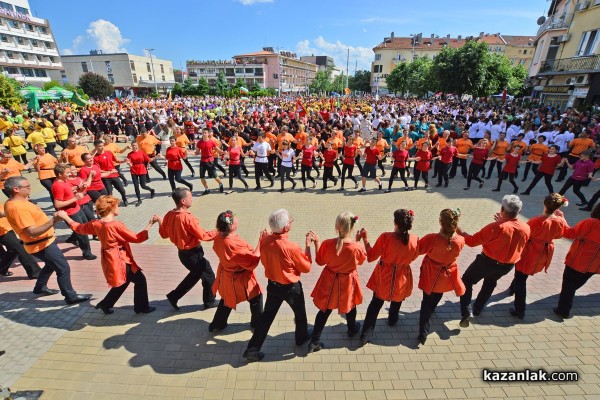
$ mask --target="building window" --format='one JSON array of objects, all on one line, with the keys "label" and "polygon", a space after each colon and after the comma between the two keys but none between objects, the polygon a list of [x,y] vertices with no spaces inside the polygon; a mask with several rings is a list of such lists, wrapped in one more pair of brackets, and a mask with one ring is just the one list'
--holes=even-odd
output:
[{"label": "building window", "polygon": [[55,58],[53,56],[49,56],[48,58],[51,63],[54,63],[55,62]]},{"label": "building window", "polygon": [[519,64],[523,66],[524,64],[525,66],[526,60],[527,59],[521,59],[519,62]]},{"label": "building window", "polygon": [[373,72],[376,73],[381,73],[382,71],[382,65],[374,65],[373,68]]},{"label": "building window", "polygon": [[523,49],[523,54],[527,54],[527,49],[525,49],[524,51]]},{"label": "building window", "polygon": [[244,73],[244,69],[242,68],[236,68],[235,71],[236,74],[242,74]]},{"label": "building window", "polygon": [[21,68],[21,73],[26,77],[34,77],[34,74],[33,69],[29,68]]},{"label": "building window", "polygon": [[136,69],[135,70],[135,65],[134,61],[131,61],[130,59],[130,67],[131,71],[135,71]]},{"label": "building window", "polygon": [[150,63],[146,63],[147,68],[147,72],[151,72],[151,68]]},{"label": "building window", "polygon": [[20,28],[20,23],[17,21],[13,20],[9,20],[10,25],[14,28]]},{"label": "building window", "polygon": [[45,34],[47,34],[48,33],[46,27],[38,27],[38,28],[40,32],[40,33]]},{"label": "building window", "polygon": [[5,2],[0,1],[0,8],[11,11],[14,11],[13,5],[10,4]]},{"label": "building window", "polygon": [[88,71],[87,62],[81,62],[81,66],[84,73],[87,73]]},{"label": "building window", "polygon": [[598,30],[594,30],[592,31],[588,31],[583,33],[581,41],[576,56],[586,56],[591,55],[596,53],[596,49],[598,42]]},{"label": "building window", "polygon": [[108,79],[109,83],[113,84],[115,83],[114,79],[114,75],[112,74],[108,74],[107,77],[108,75]]},{"label": "building window", "polygon": [[160,69],[161,73],[164,73],[164,69],[163,64],[160,64]]},{"label": "building window", "polygon": [[0,34],[0,40],[3,42],[8,42],[8,36],[5,34]]},{"label": "building window", "polygon": [[15,6],[17,12],[18,12],[22,14],[29,15],[29,10],[26,8],[21,7],[17,6]]},{"label": "building window", "polygon": [[152,80],[152,75],[149,75],[149,79],[147,79],[151,82],[153,79]]},{"label": "building window", "polygon": [[13,59],[14,57],[14,56],[13,52],[9,51],[5,51],[6,56],[10,59]]},{"label": "building window", "polygon": [[31,43],[33,47],[39,47],[39,44],[37,40],[33,39],[31,39]]},{"label": "building window", "polygon": [[111,74],[112,72],[112,66],[110,61],[105,61],[105,66],[107,74]]},{"label": "building window", "polygon": [[24,45],[25,41],[24,42],[24,38],[20,37],[16,37],[17,43],[20,45]]},{"label": "building window", "polygon": [[375,61],[380,61],[381,59],[381,54],[375,54]]},{"label": "building window", "polygon": [[133,75],[132,73],[133,82],[136,83],[138,82],[137,77],[138,76],[134,73]]},{"label": "building window", "polygon": [[47,77],[47,75],[46,70],[40,69],[35,69],[35,73],[36,77]]},{"label": "building window", "polygon": [[46,49],[50,49],[52,48],[52,44],[49,42],[44,42],[44,47],[45,45]]},{"label": "building window", "polygon": [[165,81],[165,77],[166,76],[162,75],[162,81]]},{"label": "building window", "polygon": [[33,25],[28,23],[24,24],[26,29],[29,31],[33,31],[34,29]]},{"label": "building window", "polygon": [[24,60],[29,60],[29,54],[25,53],[22,53],[21,55]]},{"label": "building window", "polygon": [[9,74],[15,75],[19,74],[18,69],[14,67],[5,67],[5,71]]},{"label": "building window", "polygon": [[35,56],[37,60],[38,61],[42,61],[42,56],[40,55],[35,55]]},{"label": "building window", "polygon": [[263,68],[255,68],[254,73],[255,76],[262,76],[263,74]]}]

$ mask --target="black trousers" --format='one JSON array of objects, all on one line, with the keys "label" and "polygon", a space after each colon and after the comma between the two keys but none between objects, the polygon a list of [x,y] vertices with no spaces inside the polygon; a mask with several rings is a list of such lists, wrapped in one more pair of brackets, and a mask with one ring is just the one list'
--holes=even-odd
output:
[{"label": "black trousers", "polygon": [[48,281],[53,272],[56,272],[58,285],[62,295],[68,300],[74,299],[77,295],[76,291],[72,287],[70,276],[70,267],[62,252],[58,247],[55,241],[52,244],[36,253],[32,254],[34,256],[46,264],[45,265],[40,272],[33,291],[38,291],[47,288]]},{"label": "black trousers", "polygon": [[[322,332],[327,321],[333,310],[328,309],[324,311],[320,310],[317,314],[315,320],[313,331],[311,338],[311,343],[319,343]],[[356,328],[356,313],[357,315],[356,307],[355,307],[346,314],[346,320],[347,324],[348,332],[354,332]]]},{"label": "black trousers", "polygon": [[159,165],[156,159],[155,159],[148,164],[162,176],[163,180],[166,180],[167,178],[167,177],[164,171]]},{"label": "black trousers", "polygon": [[499,178],[501,177],[502,173],[503,164],[494,159],[490,161],[490,165],[488,171],[486,179],[490,179],[493,172],[494,166],[496,166],[498,177]]},{"label": "black trousers", "polygon": [[108,308],[112,308],[126,290],[130,283],[134,283],[134,312],[142,312],[148,309],[149,304],[146,279],[142,271],[139,270],[135,273],[132,272],[130,264],[126,264],[126,282],[120,286],[111,288],[105,297],[98,304],[99,307]]},{"label": "black trousers", "polygon": [[37,278],[41,270],[33,256],[26,252],[21,242],[12,229],[0,237],[0,245],[5,247],[6,250],[0,259],[0,274],[6,274],[14,261],[18,256],[19,261],[25,270],[29,278]]},{"label": "black trousers", "polygon": [[215,157],[214,160],[214,164],[215,168],[219,169],[226,177],[227,173],[225,169],[219,162],[219,158]]},{"label": "black trousers", "polygon": [[97,219],[95,214],[94,213],[94,205],[92,201],[89,201],[88,203],[81,205],[81,208],[88,221],[91,221]]},{"label": "black trousers", "polygon": [[[211,331],[215,329],[224,329],[227,325],[228,318],[232,310],[231,308],[226,306],[221,298],[217,308],[212,321],[209,326],[209,328]],[[251,316],[251,322],[250,324],[251,328],[255,329],[261,316],[263,312],[263,297],[261,293],[253,298],[248,300],[250,306]]]},{"label": "black trousers", "polygon": [[269,280],[267,287],[267,298],[265,304],[263,313],[254,332],[248,344],[247,352],[256,352],[260,350],[268,334],[268,332],[275,318],[280,307],[284,301],[292,308],[295,318],[295,338],[297,345],[302,343],[308,338],[308,326],[305,305],[304,294],[301,282],[290,284],[280,284]]},{"label": "black trousers", "polygon": [[[73,232],[73,234],[77,239],[79,248],[82,250],[83,256],[88,256],[92,254],[90,244],[89,238],[87,235],[83,235]],[[70,216],[72,220],[81,224],[89,222],[88,218],[81,208],[78,212]]]},{"label": "black trousers", "polygon": [[128,184],[128,182],[126,178],[122,173],[120,170],[120,165],[116,165],[115,168],[118,174],[120,179],[122,180],[124,186],[127,186]]},{"label": "black trousers", "polygon": [[102,178],[102,180],[106,189],[108,195],[112,195],[113,191],[113,188],[117,190],[120,193],[123,200],[126,201],[126,193],[123,185],[121,181],[118,177],[113,177],[115,178]]},{"label": "black trousers", "polygon": [[515,181],[516,173],[511,173],[503,171],[502,171],[499,178],[496,189],[499,190],[501,189],[502,183],[504,180],[508,179],[511,184],[512,184],[514,192],[518,191],[518,187]]},{"label": "black trousers", "polygon": [[473,293],[473,285],[483,279],[483,285],[473,305],[473,310],[477,313],[481,311],[491,296],[496,286],[499,279],[510,272],[513,268],[515,264],[501,264],[483,254],[478,254],[475,259],[463,274],[462,279],[466,289],[465,293],[460,297],[461,315],[464,317],[468,315]]},{"label": "black trousers", "polygon": [[[568,171],[568,167],[566,163],[560,168],[560,169],[558,177],[557,176],[557,181],[561,181],[565,179],[566,176]],[[567,159],[569,163],[569,164],[573,165],[575,162],[579,160],[579,156],[575,156],[567,155]]]},{"label": "black trousers", "polygon": [[385,176],[385,171],[384,162],[387,161],[386,157],[382,158],[384,159],[378,159],[377,164],[379,168],[382,172],[382,176]]},{"label": "black trousers", "polygon": [[138,200],[141,200],[140,187],[145,190],[148,191],[153,192],[153,189],[147,186],[147,175],[139,175],[131,174],[132,180],[134,187],[135,193]]},{"label": "black trousers", "polygon": [[260,184],[260,180],[263,174],[266,176],[268,180],[272,183],[274,182],[272,177],[269,171],[269,165],[270,164],[266,163],[255,162],[255,180],[256,186],[260,188],[261,186]]},{"label": "black trousers", "polygon": [[421,304],[419,319],[419,334],[429,335],[430,331],[430,322],[431,316],[435,310],[441,299],[444,293],[431,292],[430,294],[423,293],[423,298]]},{"label": "black trousers", "polygon": [[51,202],[54,203],[54,200],[52,192],[52,185],[56,178],[47,178],[49,179],[44,179],[40,180],[41,185],[48,191],[50,198]]},{"label": "black trousers", "polygon": [[526,191],[528,193],[536,186],[539,181],[543,178],[550,194],[554,192],[552,182],[553,175],[542,173],[538,171],[536,171],[533,179]]},{"label": "black trousers", "polygon": [[303,164],[301,164],[301,180],[304,188],[306,188],[306,181],[307,179],[311,181],[316,186],[316,182],[314,178],[312,178],[311,173],[312,169],[312,165],[308,166]]},{"label": "black trousers", "polygon": [[296,184],[294,179],[291,176],[292,167],[288,167],[281,165],[279,170],[280,182],[281,189],[284,189],[284,181],[287,180],[291,182],[293,186],[294,185]]},{"label": "black trousers", "polygon": [[524,182],[526,180],[530,169],[532,170],[534,174],[537,174],[537,172],[539,165],[537,164],[533,164],[530,162],[526,163],[523,179]]},{"label": "black trousers", "polygon": [[[361,334],[361,338],[363,336],[368,340],[372,338],[375,328],[378,316],[381,309],[385,302],[384,300],[380,299],[373,293],[373,297],[367,309],[367,312],[365,317]],[[396,321],[398,317],[399,310],[401,306],[402,302],[396,302],[392,301],[390,305],[388,319],[389,322]]]},{"label": "black trousers", "polygon": [[88,190],[87,194],[88,193],[92,199],[92,202],[95,203],[97,199],[103,195],[107,195],[108,193],[106,187],[101,190],[97,191],[93,190]]},{"label": "black trousers", "polygon": [[459,164],[461,168],[461,172],[463,177],[467,178],[467,172],[468,174],[467,165],[467,160],[466,158],[462,158],[454,157],[453,159],[452,166],[450,172],[449,177],[452,178],[456,175]]},{"label": "black trousers", "polygon": [[563,276],[562,286],[558,306],[556,311],[561,314],[568,315],[572,309],[574,297],[577,290],[583,286],[594,274],[592,273],[582,273],[566,265]]},{"label": "black trousers", "polygon": [[189,272],[188,274],[175,289],[167,295],[177,302],[180,299],[187,293],[200,281],[202,281],[203,291],[203,301],[205,306],[210,304],[216,299],[212,291],[212,286],[215,280],[215,276],[209,261],[205,259],[203,249],[201,245],[188,250],[179,250],[178,254],[180,261]]},{"label": "black trousers", "polygon": [[233,186],[233,181],[236,176],[242,183],[243,183],[246,188],[249,186],[242,175],[242,165],[231,165],[230,163],[229,168],[229,188],[231,189]]},{"label": "black trousers", "polygon": [[582,181],[576,180],[571,177],[565,182],[565,184],[564,185],[559,192],[559,194],[564,195],[572,186],[573,188],[573,193],[579,198],[582,203],[587,203],[587,201],[581,190],[586,181]]},{"label": "black trousers", "polygon": [[182,161],[186,164],[190,171],[192,175],[193,178],[195,174],[195,172],[190,162],[187,158],[183,158]]},{"label": "black trousers", "polygon": [[408,183],[406,177],[407,168],[399,168],[394,166],[392,169],[390,177],[388,183],[388,189],[391,189],[394,180],[398,174],[399,172],[400,176],[400,178],[404,183],[406,188],[407,186],[408,188]]},{"label": "black trousers", "polygon": [[335,183],[333,184],[336,185],[338,180],[338,179],[333,176],[333,167],[324,167],[323,182],[323,189],[327,189],[327,181],[329,180]]},{"label": "black trousers", "polygon": [[428,185],[428,171],[424,171],[418,170],[415,166],[414,171],[414,187],[416,188],[420,179],[422,175],[422,177],[424,181],[426,186]]},{"label": "black trousers", "polygon": [[49,142],[51,143],[46,143],[46,151],[47,153],[52,155],[53,157],[58,159],[58,157],[55,152],[56,142]]},{"label": "black trousers", "polygon": [[517,315],[524,315],[526,308],[526,283],[529,275],[523,273],[517,270],[515,270],[514,278],[510,286],[515,295],[514,304]]},{"label": "black trousers", "polygon": [[357,155],[355,158],[355,163],[359,171],[359,174],[362,175],[363,166],[361,165],[360,160],[361,160],[360,155]]},{"label": "black trousers", "polygon": [[593,208],[596,203],[600,198],[600,190],[598,190],[592,197],[588,202],[588,208],[593,209]]},{"label": "black trousers", "polygon": [[182,170],[175,170],[169,169],[167,170],[169,182],[172,190],[175,190],[176,186],[175,187],[175,182],[183,184],[191,190],[189,191],[193,190],[193,185],[185,180],[181,177],[182,173]]},{"label": "black trousers", "polygon": [[344,188],[345,180],[347,178],[351,180],[357,185],[358,183],[354,176],[353,175],[353,171],[354,165],[346,164],[345,163],[342,165],[341,178],[341,188]]},{"label": "black trousers", "polygon": [[449,176],[448,174],[450,169],[452,165],[451,163],[446,164],[438,160],[436,160],[436,164],[438,167],[438,174],[437,176],[438,180],[438,184],[442,185],[442,179],[446,185],[448,184],[449,180]]},{"label": "black trousers", "polygon": [[472,161],[469,167],[467,179],[467,187],[470,187],[472,179],[482,184],[483,180],[479,178],[479,174],[481,171],[483,167],[483,165],[474,164]]}]

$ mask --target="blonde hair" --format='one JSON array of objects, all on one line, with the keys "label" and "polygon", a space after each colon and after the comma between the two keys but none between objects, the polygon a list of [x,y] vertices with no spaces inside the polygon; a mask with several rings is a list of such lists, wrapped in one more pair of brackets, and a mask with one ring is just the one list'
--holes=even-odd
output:
[{"label": "blonde hair", "polygon": [[337,216],[335,224],[335,228],[338,233],[338,236],[336,246],[336,254],[339,255],[343,246],[343,239],[350,234],[352,230],[357,219],[355,215],[350,212],[346,211],[341,213]]},{"label": "blonde hair", "polygon": [[109,195],[103,195],[98,198],[95,203],[96,211],[97,215],[102,218],[115,211],[118,206],[119,201],[116,197]]},{"label": "blonde hair", "polygon": [[440,213],[440,222],[442,234],[448,238],[448,249],[450,249],[451,241],[457,229],[460,216],[460,209],[451,210],[453,209],[443,209]]}]

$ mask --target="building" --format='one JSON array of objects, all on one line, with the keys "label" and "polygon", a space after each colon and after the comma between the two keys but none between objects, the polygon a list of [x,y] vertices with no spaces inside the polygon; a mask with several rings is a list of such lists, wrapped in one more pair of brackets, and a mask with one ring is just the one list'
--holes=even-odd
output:
[{"label": "building", "polygon": [[58,50],[49,22],[43,19],[32,16],[27,0],[13,0],[9,2],[0,2],[0,65],[2,73],[27,85],[41,86],[46,82],[51,81],[50,72],[62,70],[62,65]]},{"label": "building", "polygon": [[104,53],[98,50],[92,50],[89,55],[62,55],[63,70],[60,77],[63,82],[77,83],[81,75],[87,72],[94,72],[108,79],[120,96],[147,94],[155,90],[159,93],[165,94],[172,89],[175,83],[172,61],[160,59],[150,56],[140,56],[123,53]]},{"label": "building", "polygon": [[399,62],[410,62],[415,59],[422,57],[435,58],[445,47],[460,48],[468,41],[473,40],[487,43],[491,52],[496,52],[507,56],[513,65],[522,64],[526,69],[530,66],[533,55],[533,44],[535,37],[531,36],[513,36],[498,34],[486,34],[482,32],[477,36],[468,36],[463,38],[461,34],[452,39],[449,35],[441,38],[433,34],[429,37],[423,37],[422,34],[412,35],[408,37],[395,37],[393,31],[390,37],[384,38],[384,41],[373,48],[374,54],[371,71],[371,81],[372,91],[382,94],[387,94],[386,78]]},{"label": "building", "polygon": [[342,74],[342,71],[335,66],[333,58],[328,56],[316,56],[312,55],[310,56],[301,56],[299,60],[309,63],[317,65],[318,71],[325,71],[330,67],[332,71],[332,79]]},{"label": "building", "polygon": [[550,5],[547,18],[540,18],[538,22],[540,26],[535,39],[535,54],[530,73],[530,77],[534,87],[533,98],[539,98],[541,103],[559,108],[563,110],[567,107],[576,107],[585,103],[596,105],[600,104],[600,23],[600,0],[582,0],[575,2],[568,0],[553,0]]},{"label": "building", "polygon": [[255,83],[264,88],[265,73],[263,64],[257,63],[238,63],[234,60],[208,60],[204,61],[188,60],[186,66],[188,76],[196,85],[201,78],[206,79],[211,87],[214,87],[218,77],[222,71],[229,85],[234,85],[236,81],[241,79],[246,87],[251,88]]}]

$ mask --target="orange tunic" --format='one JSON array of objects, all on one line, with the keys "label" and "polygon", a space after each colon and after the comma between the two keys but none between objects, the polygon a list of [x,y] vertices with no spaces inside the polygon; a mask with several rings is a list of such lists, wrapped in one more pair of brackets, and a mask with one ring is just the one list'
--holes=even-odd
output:
[{"label": "orange tunic", "polygon": [[470,247],[475,247],[483,244],[483,253],[488,257],[500,263],[509,264],[514,264],[519,260],[526,243],[530,236],[530,229],[528,225],[515,219],[501,219],[501,220],[488,224],[478,232],[472,235],[463,232],[462,235],[465,239],[465,243]]},{"label": "orange tunic", "polygon": [[105,151],[109,151],[116,155],[116,154],[120,154],[128,150],[126,147],[122,148],[120,147],[115,143],[109,143],[104,145],[104,149]]},{"label": "orange tunic", "polygon": [[87,148],[83,146],[78,145],[73,149],[67,148],[62,150],[61,155],[61,159],[72,165],[75,165],[78,169],[85,165],[81,158],[82,154],[90,152]]},{"label": "orange tunic", "polygon": [[564,229],[568,226],[563,217],[547,217],[543,215],[532,218],[527,222],[531,231],[530,237],[522,253],[521,258],[516,265],[516,270],[528,275],[533,275],[543,270],[547,271],[552,259],[554,248],[553,240],[562,238]]},{"label": "orange tunic", "polygon": [[462,280],[459,275],[459,271],[456,261],[465,243],[464,237],[457,235],[450,240],[450,245],[447,237],[433,233],[425,236],[419,240],[418,245],[419,253],[426,255],[422,262],[418,287],[427,294],[454,291],[457,296],[461,296],[465,293],[466,289]]},{"label": "orange tunic", "polygon": [[0,180],[0,189],[4,189],[5,181],[11,177],[16,176],[21,176],[21,172],[24,168],[24,165],[18,162],[15,159],[11,158],[4,162],[0,163],[0,171],[7,169],[8,173]]},{"label": "orange tunic", "polygon": [[410,150],[413,146],[413,141],[411,138],[402,136],[397,140],[396,145],[397,146],[395,147],[400,148],[400,146],[403,141],[406,142],[406,146],[405,148],[406,150]]},{"label": "orange tunic", "polygon": [[305,255],[300,246],[292,242],[288,238],[288,233],[272,233],[260,243],[261,261],[265,269],[265,275],[267,279],[284,285],[298,282],[300,278],[300,273],[308,273],[311,267],[311,263],[309,257]]},{"label": "orange tunic", "polygon": [[176,145],[181,148],[186,149],[187,145],[190,143],[189,139],[186,134],[181,134],[178,136],[176,136]]},{"label": "orange tunic", "polygon": [[385,150],[389,148],[390,146],[384,138],[380,139],[376,142],[376,146],[380,151],[382,154],[386,151]]},{"label": "orange tunic", "polygon": [[159,229],[159,233],[163,239],[169,238],[174,245],[180,250],[188,250],[196,247],[201,244],[201,241],[210,241],[214,239],[217,234],[216,230],[210,231],[206,231],[201,227],[197,218],[188,211],[181,211],[171,210],[164,217]]},{"label": "orange tunic", "polygon": [[138,144],[140,149],[150,156],[154,155],[156,148],[155,150],[155,145],[162,143],[155,137],[151,135],[147,135],[144,139],[141,135],[136,137],[136,140]]},{"label": "orange tunic", "polygon": [[25,231],[26,228],[43,225],[49,221],[48,217],[40,208],[29,201],[14,198],[5,202],[5,213],[8,221],[15,232],[23,242],[25,250],[31,255],[46,248],[55,241],[54,232],[54,228],[51,228],[41,235],[34,237],[28,235]]},{"label": "orange tunic", "polygon": [[582,273],[592,273],[596,274],[600,273],[600,220],[596,218],[589,218],[579,222],[573,227],[567,227],[564,232],[564,237],[570,239],[574,240],[565,259],[565,264],[575,270]]},{"label": "orange tunic", "polygon": [[528,161],[541,161],[543,155],[548,154],[549,150],[548,146],[542,143],[536,143],[530,146],[530,154],[528,157]]},{"label": "orange tunic", "polygon": [[[0,237],[3,236],[10,231],[13,230],[5,215],[5,217],[0,217]],[[2,203],[0,203],[0,212],[4,214],[4,207]]]},{"label": "orange tunic", "polygon": [[415,235],[409,235],[408,245],[404,245],[394,232],[387,232],[381,234],[371,249],[367,253],[368,261],[372,262],[380,258],[366,286],[372,290],[377,297],[382,300],[387,301],[401,302],[411,295],[413,287],[413,278],[410,263],[416,259],[419,255],[418,246],[418,237]]},{"label": "orange tunic", "polygon": [[41,180],[46,179],[55,178],[56,176],[54,172],[54,167],[58,164],[58,160],[50,154],[45,154],[37,158],[34,162],[34,166],[36,166],[38,170],[38,178]]},{"label": "orange tunic", "polygon": [[109,286],[114,287],[122,286],[127,280],[126,265],[129,264],[133,273],[141,269],[136,263],[131,250],[130,243],[140,243],[148,240],[148,231],[144,230],[136,234],[127,228],[123,222],[115,220],[108,222],[104,222],[99,220],[95,220],[82,224],[73,221],[70,225],[72,230],[81,235],[96,235],[101,243],[101,265],[106,280]]},{"label": "orange tunic", "polygon": [[297,142],[297,147],[300,148],[304,147],[305,144],[307,140],[308,136],[306,132],[298,132],[295,136],[296,144]]},{"label": "orange tunic", "polygon": [[260,257],[253,255],[253,248],[245,241],[236,234],[230,234],[224,238],[220,234],[214,238],[213,249],[219,259],[219,263],[216,275],[216,279],[212,287],[214,295],[218,291],[226,306],[235,310],[237,304],[255,297],[262,293],[261,288],[256,279],[254,271],[260,261]]},{"label": "orange tunic", "polygon": [[327,239],[322,243],[316,256],[316,261],[318,265],[325,265],[325,266],[311,294],[314,303],[320,311],[339,309],[339,313],[346,313],[350,311],[357,305],[362,303],[363,298],[356,266],[363,264],[366,259],[366,253],[362,244],[358,242],[344,243],[342,248],[340,254],[336,254],[336,247],[337,239]]},{"label": "orange tunic", "polygon": [[497,141],[494,148],[493,152],[493,156],[497,157],[498,160],[504,160],[505,157],[508,149],[510,147],[510,143],[504,140],[505,141]]},{"label": "orange tunic", "polygon": [[466,156],[471,148],[473,148],[473,144],[471,140],[471,139],[458,138],[456,142],[456,146],[458,153],[457,157],[460,158],[466,158]]},{"label": "orange tunic", "polygon": [[582,153],[582,152],[594,147],[595,145],[594,141],[592,139],[588,138],[582,139],[584,138],[574,138],[570,143],[571,150],[570,153],[571,156],[577,156]]}]

